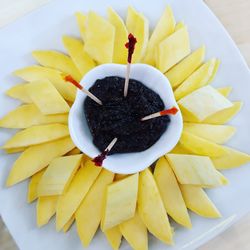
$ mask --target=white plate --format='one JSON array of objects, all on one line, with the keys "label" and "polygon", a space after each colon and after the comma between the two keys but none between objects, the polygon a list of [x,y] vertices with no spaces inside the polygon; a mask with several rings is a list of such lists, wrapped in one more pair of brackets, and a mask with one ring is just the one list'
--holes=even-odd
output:
[{"label": "white plate", "polygon": [[[10,25],[0,30],[0,117],[15,107],[18,103],[4,96],[3,92],[20,80],[11,76],[12,70],[34,63],[30,53],[33,49],[54,49],[63,50],[61,39],[62,34],[78,35],[78,30],[73,13],[78,10],[87,11],[91,9],[105,15],[106,7],[111,6],[124,16],[128,5],[132,5],[143,13],[149,18],[151,27],[155,24],[167,3],[171,4],[177,20],[183,21],[188,25],[193,49],[205,43],[207,49],[207,58],[215,56],[221,59],[221,65],[217,76],[214,82],[214,86],[225,86],[230,85],[234,87],[230,100],[243,100],[245,104],[239,115],[231,123],[238,128],[238,132],[230,142],[229,145],[246,152],[250,153],[249,145],[250,139],[249,135],[250,121],[250,76],[248,67],[230,37],[215,17],[201,0],[156,0],[152,1],[138,0],[128,0],[124,1],[110,0],[103,1],[95,0],[88,1],[80,0],[54,0],[49,4],[30,14]],[[1,168],[0,175],[0,213],[21,250],[72,250],[78,250],[83,249],[77,235],[75,227],[67,234],[55,233],[54,220],[42,229],[36,229],[35,206],[26,204],[27,181],[8,189],[3,186],[10,167],[17,156],[8,156],[1,152],[0,157]],[[250,210],[250,201],[249,197],[250,191],[250,164],[237,169],[225,171],[225,175],[230,179],[230,186],[207,191],[209,195],[223,215],[223,219],[211,220],[192,215],[193,230],[187,230],[173,224],[175,228],[175,246],[171,249],[194,249],[218,234],[244,214]],[[98,233],[89,249],[93,250],[110,248],[103,234]],[[166,246],[150,236],[149,249],[154,250],[166,249]],[[9,138],[14,131],[0,129],[0,145]],[[121,250],[130,249],[128,245],[123,243]]]}]

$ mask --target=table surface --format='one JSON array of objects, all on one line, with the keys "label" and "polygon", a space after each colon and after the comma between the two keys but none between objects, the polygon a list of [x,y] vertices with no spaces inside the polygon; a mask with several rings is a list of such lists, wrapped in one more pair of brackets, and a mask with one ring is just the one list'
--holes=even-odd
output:
[{"label": "table surface", "polygon": [[[204,0],[219,18],[229,32],[241,51],[249,66],[250,64],[250,26],[249,22],[250,12],[250,0]],[[232,250],[237,249],[246,250],[250,249],[250,241],[249,237],[250,225],[250,214],[243,218],[229,229],[200,248],[200,250]],[[0,0],[0,27],[1,27],[34,9],[48,2],[50,0]],[[16,250],[17,248],[14,243],[0,218],[0,250]]]}]

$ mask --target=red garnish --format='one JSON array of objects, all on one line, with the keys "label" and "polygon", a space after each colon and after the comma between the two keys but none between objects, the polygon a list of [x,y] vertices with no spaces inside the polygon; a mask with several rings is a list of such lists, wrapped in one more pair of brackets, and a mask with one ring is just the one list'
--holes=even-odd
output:
[{"label": "red garnish", "polygon": [[134,35],[130,33],[128,36],[128,41],[125,45],[125,46],[128,50],[128,60],[127,58],[128,63],[131,63],[132,59],[132,56],[134,52],[135,46],[136,42],[137,44],[137,39],[133,36]]},{"label": "red garnish", "polygon": [[106,150],[104,151],[99,155],[92,160],[95,164],[95,166],[101,167],[103,163],[103,162],[106,158],[109,152],[109,150]]},{"label": "red garnish", "polygon": [[170,114],[174,115],[179,111],[176,107],[172,107],[171,109],[161,111],[160,114],[162,116]]},{"label": "red garnish", "polygon": [[68,82],[70,82],[78,88],[82,90],[84,88],[70,75],[66,75],[65,77],[64,75],[64,80]]}]

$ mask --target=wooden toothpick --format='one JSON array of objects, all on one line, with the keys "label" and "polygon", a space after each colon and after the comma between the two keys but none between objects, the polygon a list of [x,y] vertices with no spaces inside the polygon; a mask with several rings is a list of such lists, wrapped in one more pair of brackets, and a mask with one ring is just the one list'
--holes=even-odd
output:
[{"label": "wooden toothpick", "polygon": [[106,158],[108,154],[112,149],[116,143],[118,139],[116,138],[114,138],[104,151],[99,155],[92,160],[95,164],[95,165],[100,167],[101,165],[102,167],[103,162]]},{"label": "wooden toothpick", "polygon": [[179,110],[175,107],[171,107],[173,108],[169,109],[158,112],[152,114],[144,117],[144,118],[141,119],[141,121],[144,121],[158,117],[169,115],[175,115]]},{"label": "wooden toothpick", "polygon": [[83,92],[94,101],[100,105],[102,105],[102,103],[100,99],[99,99],[89,91],[87,90],[81,85],[70,75],[63,75],[63,79],[66,81],[71,83]]},{"label": "wooden toothpick", "polygon": [[124,97],[126,97],[128,93],[129,79],[131,67],[132,57],[132,56],[134,52],[136,42],[137,44],[137,39],[130,33],[128,37],[128,41],[125,45],[125,46],[128,50],[127,68],[125,83],[124,88]]}]

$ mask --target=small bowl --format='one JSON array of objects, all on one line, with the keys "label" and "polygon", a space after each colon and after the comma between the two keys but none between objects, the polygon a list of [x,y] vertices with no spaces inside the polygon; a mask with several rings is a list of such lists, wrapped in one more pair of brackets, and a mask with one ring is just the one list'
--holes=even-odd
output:
[{"label": "small bowl", "polygon": [[[143,170],[147,168],[159,158],[173,149],[179,140],[183,129],[183,122],[181,112],[178,112],[176,115],[170,116],[171,121],[166,131],[155,144],[148,149],[142,152],[118,154],[108,156],[103,163],[104,168],[115,173],[126,174],[132,174]],[[78,89],[76,99],[70,111],[69,118],[69,128],[71,137],[76,146],[84,153],[90,157],[93,158],[100,154],[100,152],[92,142],[92,137],[83,110],[83,105],[86,95]],[[163,101],[166,108],[170,108],[174,106],[178,107],[170,84],[167,78],[158,70],[151,66],[144,64],[132,64],[131,69],[130,78],[140,81],[145,85],[159,94]],[[87,73],[81,81],[81,85],[88,89],[94,84],[97,79],[101,79],[110,76],[114,76],[125,77],[126,69],[126,65],[114,64],[104,64],[96,67]]]}]

